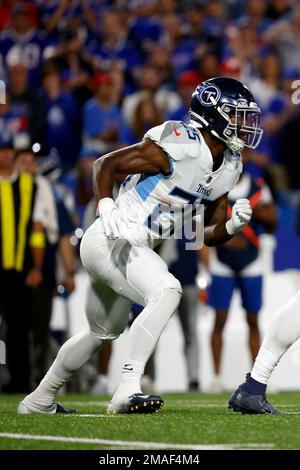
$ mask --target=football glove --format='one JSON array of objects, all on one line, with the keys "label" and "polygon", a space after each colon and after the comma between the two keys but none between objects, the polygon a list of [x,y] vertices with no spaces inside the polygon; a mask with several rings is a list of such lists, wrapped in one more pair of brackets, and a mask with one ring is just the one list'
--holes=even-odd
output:
[{"label": "football glove", "polygon": [[243,227],[249,223],[252,215],[252,209],[250,203],[248,199],[242,198],[244,199],[238,199],[235,203],[232,209],[232,213],[231,218],[226,223],[226,229],[229,235],[234,235],[244,228]]},{"label": "football glove", "polygon": [[98,211],[100,219],[102,220],[104,232],[107,239],[112,240],[117,240],[120,236],[119,230],[115,219],[117,208],[115,204],[113,198],[105,197],[100,200],[98,204]]}]

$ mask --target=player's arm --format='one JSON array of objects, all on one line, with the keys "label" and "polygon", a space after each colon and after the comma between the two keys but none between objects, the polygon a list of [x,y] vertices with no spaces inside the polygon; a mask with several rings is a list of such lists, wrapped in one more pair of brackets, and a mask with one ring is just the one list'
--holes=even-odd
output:
[{"label": "player's arm", "polygon": [[273,233],[276,227],[277,223],[277,212],[275,204],[272,202],[268,203],[257,204],[253,210],[253,215],[258,222],[262,224],[264,228],[267,233]]},{"label": "player's arm", "polygon": [[214,246],[225,243],[228,241],[246,225],[249,223],[252,215],[252,211],[248,199],[241,199],[237,200],[232,209],[232,215],[231,219],[227,220],[227,194],[225,194],[212,203],[205,211],[205,226],[204,241],[207,246]]},{"label": "player's arm", "polygon": [[208,246],[213,246],[224,243],[232,238],[233,235],[229,234],[226,229],[227,213],[227,194],[225,194],[212,203],[210,206],[208,206],[205,212],[205,217],[204,224],[205,222],[204,243]]},{"label": "player's arm", "polygon": [[146,173],[151,174],[162,172],[166,174],[170,173],[170,163],[168,158],[164,151],[150,139],[145,140],[136,144],[110,153],[98,159],[94,164],[93,170],[94,192],[100,199],[113,197],[113,189],[114,183],[120,183],[130,174]]},{"label": "player's arm", "polygon": [[93,170],[93,181],[94,191],[100,200],[98,206],[99,215],[102,220],[105,235],[109,239],[115,239],[119,237],[119,232],[117,224],[114,218],[116,207],[113,198],[113,187],[115,183],[119,183],[130,174],[146,173],[151,174],[155,174],[162,172],[166,175],[170,173],[170,163],[168,158],[164,151],[150,139],[146,139],[140,143],[116,151],[108,154],[95,162]]}]

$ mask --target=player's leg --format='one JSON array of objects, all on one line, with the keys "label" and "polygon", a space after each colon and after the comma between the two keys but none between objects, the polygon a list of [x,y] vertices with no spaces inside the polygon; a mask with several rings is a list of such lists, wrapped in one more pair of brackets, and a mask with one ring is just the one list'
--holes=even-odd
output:
[{"label": "player's leg", "polygon": [[57,412],[57,406],[55,399],[57,393],[75,371],[85,364],[94,352],[96,350],[101,348],[113,339],[117,338],[124,329],[126,325],[131,303],[126,299],[117,295],[112,289],[100,280],[92,279],[87,294],[86,309],[86,313],[89,324],[89,331],[80,333],[74,336],[64,343],[57,355],[56,359],[43,379],[37,388],[20,403],[19,408],[19,413],[53,413]]},{"label": "player's leg", "polygon": [[258,322],[258,314],[261,309],[262,305],[262,294],[263,280],[262,276],[252,276],[250,277],[241,277],[239,280],[239,285],[241,293],[243,307],[247,313],[246,318],[249,329],[249,347],[253,363],[258,353],[260,346],[260,336]]},{"label": "player's leg", "polygon": [[258,312],[254,312],[248,311],[246,314],[246,319],[249,330],[249,334],[248,339],[249,348],[252,360],[253,364],[258,353],[260,346],[260,335],[258,321]]},{"label": "player's leg", "polygon": [[223,331],[228,318],[228,310],[216,310],[215,315],[215,319],[213,328],[211,336],[211,344],[213,357],[214,367],[214,371],[216,375],[220,375],[221,364],[221,360],[223,348]]},{"label": "player's leg", "polygon": [[219,393],[223,391],[224,387],[220,376],[223,346],[223,333],[225,325],[227,321],[230,304],[234,290],[236,286],[236,281],[234,277],[229,277],[213,275],[209,293],[208,304],[215,309],[215,316],[213,328],[211,335],[211,344],[214,366],[214,375],[209,388],[212,393]]},{"label": "player's leg", "polygon": [[37,412],[52,413],[56,412],[55,396],[57,392],[74,372],[80,368],[90,357],[93,352],[111,340],[117,338],[127,324],[128,315],[132,301],[118,295],[124,291],[124,287],[134,297],[134,301],[140,301],[140,297],[131,289],[123,275],[119,270],[117,264],[114,260],[114,251],[118,250],[124,246],[124,242],[113,242],[107,240],[101,231],[98,221],[88,229],[82,241],[81,250],[82,261],[92,276],[92,281],[86,297],[86,313],[89,324],[89,331],[80,333],[69,339],[61,348],[53,364],[37,389],[24,399],[19,406],[19,412]]},{"label": "player's leg", "polygon": [[182,297],[178,307],[178,313],[184,337],[184,350],[186,362],[188,379],[189,389],[191,391],[195,391],[199,390],[199,350],[197,330],[197,288],[193,285],[183,285],[183,290]]},{"label": "player's leg", "polygon": [[275,315],[272,319],[261,347],[255,361],[251,374],[247,374],[245,383],[240,386],[232,396],[229,401],[229,406],[235,410],[247,413],[267,413],[272,414],[280,412],[267,402],[265,394],[268,381],[273,371],[281,358],[289,348],[300,339],[300,290],[296,295],[285,304]]},{"label": "player's leg", "polygon": [[179,282],[173,275],[169,273],[166,263],[152,250],[146,247],[142,247],[132,246],[126,265],[126,278],[130,286],[138,292],[140,296],[144,298],[143,304],[146,306],[133,323],[129,333],[129,348],[127,358],[124,363],[121,382],[109,406],[108,411],[113,412],[122,411],[125,403],[128,396],[141,392],[140,384],[145,365],[154,349],[163,330],[176,310],[180,301],[181,295],[181,287]]}]

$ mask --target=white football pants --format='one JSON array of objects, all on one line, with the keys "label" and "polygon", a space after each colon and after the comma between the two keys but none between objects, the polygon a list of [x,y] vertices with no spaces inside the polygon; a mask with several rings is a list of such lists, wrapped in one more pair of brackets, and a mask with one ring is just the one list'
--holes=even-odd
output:
[{"label": "white football pants", "polygon": [[125,329],[132,303],[139,303],[146,307],[134,322],[129,333],[129,349],[127,357],[145,365],[155,346],[164,328],[177,308],[180,301],[182,291],[179,281],[169,272],[166,264],[157,253],[145,246],[132,246],[125,240],[109,240],[104,236],[101,219],[97,219],[94,223],[85,233],[81,243],[81,260],[91,277],[91,283],[87,293],[86,302],[86,313],[90,329],[71,338],[63,345],[49,372],[54,374],[57,378],[65,380],[85,363],[96,349],[104,345],[107,341],[117,338]]},{"label": "white football pants", "polygon": [[271,321],[261,347],[254,364],[251,375],[254,379],[262,383],[267,384],[271,374],[281,358],[292,345],[294,360],[299,363],[300,353],[300,289],[288,302],[287,301],[274,316]]}]

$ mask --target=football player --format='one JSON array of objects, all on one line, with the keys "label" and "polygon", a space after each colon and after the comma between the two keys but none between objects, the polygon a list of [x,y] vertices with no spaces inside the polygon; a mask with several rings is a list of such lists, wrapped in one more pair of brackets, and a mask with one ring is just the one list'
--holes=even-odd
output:
[{"label": "football player", "polygon": [[300,323],[299,319],[300,311],[300,288],[297,293],[287,302],[283,306],[273,317],[270,324],[261,347],[256,358],[252,371],[246,375],[246,379],[233,394],[229,400],[229,409],[247,414],[281,414],[282,412],[270,404],[266,398],[266,390],[268,381],[271,375],[281,358],[291,346],[293,350],[293,359],[295,363],[299,363],[300,353]]},{"label": "football player", "polygon": [[[227,194],[234,186],[242,170],[240,152],[244,146],[256,149],[263,132],[259,125],[260,111],[252,94],[247,87],[237,80],[223,77],[218,77],[201,83],[191,96],[190,122],[168,121],[148,131],[141,142],[108,154],[95,162],[94,181],[95,191],[99,199],[98,209],[99,217],[86,232],[81,242],[81,259],[92,280],[87,294],[86,313],[89,324],[89,331],[81,333],[69,339],[61,348],[53,364],[37,389],[25,398],[18,407],[19,413],[52,413],[68,411],[55,403],[56,393],[74,372],[78,370],[90,357],[94,351],[119,336],[127,325],[128,315],[133,302],[145,307],[134,323],[129,334],[129,350],[123,367],[121,382],[108,407],[108,413],[151,413],[160,408],[164,401],[159,396],[143,395],[140,384],[145,365],[166,325],[176,310],[181,296],[180,282],[169,272],[166,264],[152,248],[194,215],[200,207],[205,207],[204,228],[204,242],[209,246],[227,242],[250,221],[252,211],[248,199],[240,199],[234,204],[231,218],[227,220]],[[117,198],[113,199],[113,185],[122,182]]]}]

